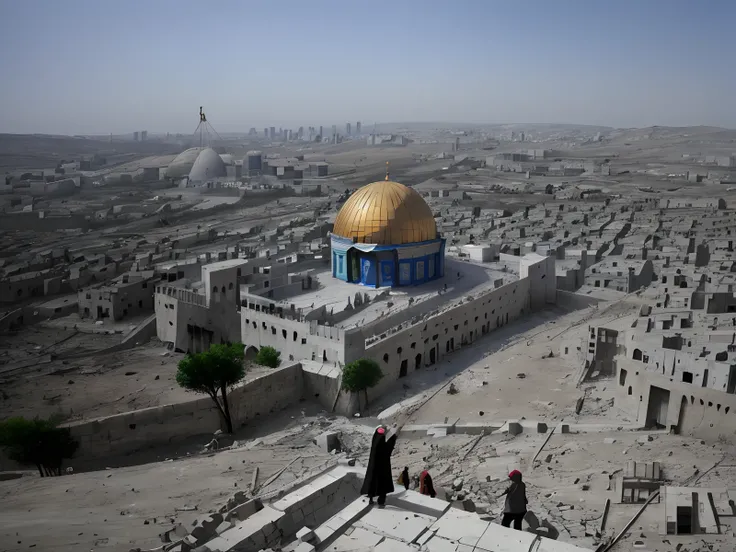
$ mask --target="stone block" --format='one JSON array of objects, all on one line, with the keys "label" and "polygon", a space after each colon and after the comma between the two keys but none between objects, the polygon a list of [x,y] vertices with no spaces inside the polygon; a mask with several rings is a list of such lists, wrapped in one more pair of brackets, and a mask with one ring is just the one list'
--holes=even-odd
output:
[{"label": "stone block", "polygon": [[492,505],[486,502],[478,502],[474,504],[476,508],[476,513],[480,514],[484,514],[492,512],[493,508]]},{"label": "stone block", "polygon": [[342,478],[347,477],[348,472],[333,470],[320,476],[306,485],[299,488],[284,497],[271,505],[280,511],[290,512],[292,508],[298,508],[314,510],[313,503],[324,491],[330,492],[338,487]]},{"label": "stone block", "polygon": [[448,435],[448,426],[434,426],[427,430],[427,436],[436,437],[443,437]]},{"label": "stone block", "polygon": [[406,425],[401,428],[400,435],[402,437],[408,438],[419,437],[427,435],[429,430],[434,427],[432,424],[412,424],[410,425]]},{"label": "stone block", "polygon": [[320,549],[324,550],[348,528],[358,519],[364,515],[371,508],[366,499],[361,497],[354,501],[345,508],[314,530],[315,537]]},{"label": "stone block", "polygon": [[296,538],[300,541],[304,542],[308,542],[312,540],[315,536],[313,531],[307,527],[302,527],[296,534]]},{"label": "stone block", "polygon": [[234,519],[240,521],[244,521],[250,516],[259,511],[264,507],[260,500],[256,499],[251,499],[229,510],[225,516],[225,521],[231,521]]},{"label": "stone block", "polygon": [[219,535],[231,528],[233,527],[233,523],[232,523],[228,521],[224,521],[217,526],[216,530],[216,534]]},{"label": "stone block", "polygon": [[465,422],[461,424],[459,423],[455,425],[455,433],[458,434],[475,435],[488,434],[499,429],[504,424],[495,424],[476,422]]},{"label": "stone block", "polygon": [[523,428],[521,424],[517,421],[513,420],[508,420],[497,432],[510,435],[518,435],[523,432]]},{"label": "stone block", "polygon": [[205,518],[192,529],[191,534],[196,540],[198,545],[206,542],[216,535],[218,526],[223,522],[223,518],[222,514],[216,513],[217,514],[212,514]]},{"label": "stone block", "polygon": [[326,432],[321,434],[317,437],[315,441],[317,446],[324,452],[328,453],[334,450],[340,450],[339,434],[335,432]]},{"label": "stone block", "polygon": [[270,543],[266,537],[276,533],[276,521],[280,520],[285,514],[266,505],[265,507],[238,524],[208,542],[206,547],[212,552],[227,552],[234,549],[247,549],[251,547],[256,550],[264,548]]},{"label": "stone block", "polygon": [[411,490],[404,490],[399,492],[388,494],[386,504],[411,512],[431,516],[437,519],[444,514],[452,505],[448,502],[440,499],[427,496]]},{"label": "stone block", "polygon": [[570,433],[570,428],[569,424],[560,424],[558,433],[566,434]]},{"label": "stone block", "polygon": [[168,543],[177,541],[185,537],[189,534],[188,530],[181,524],[178,524],[171,529],[164,532],[159,535],[160,538],[163,543]]}]

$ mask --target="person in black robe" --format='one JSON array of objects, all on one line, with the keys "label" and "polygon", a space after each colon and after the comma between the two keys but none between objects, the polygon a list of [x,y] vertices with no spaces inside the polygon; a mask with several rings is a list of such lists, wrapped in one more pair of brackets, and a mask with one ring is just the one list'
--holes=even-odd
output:
[{"label": "person in black robe", "polygon": [[431,476],[428,471],[429,470],[424,470],[420,476],[420,482],[419,484],[420,494],[430,496],[431,498],[435,498],[436,494]]},{"label": "person in black robe", "polygon": [[369,504],[373,504],[373,498],[378,497],[378,506],[384,506],[386,495],[394,491],[392,471],[390,458],[397,439],[397,432],[390,435],[385,427],[379,426],[374,432],[368,465],[361,490],[361,494],[369,496]]},{"label": "person in black robe", "polygon": [[399,476],[397,480],[398,483],[403,485],[407,491],[410,487],[410,478],[409,474],[408,467],[405,467]]}]

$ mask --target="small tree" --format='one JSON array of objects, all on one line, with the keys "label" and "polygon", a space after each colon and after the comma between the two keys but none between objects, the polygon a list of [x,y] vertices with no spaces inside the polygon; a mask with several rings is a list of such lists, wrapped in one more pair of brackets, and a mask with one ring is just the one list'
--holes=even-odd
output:
[{"label": "small tree", "polygon": [[363,391],[365,398],[365,404],[368,405],[368,400],[367,389],[373,387],[380,381],[383,376],[380,366],[374,361],[370,359],[359,359],[359,360],[349,363],[344,367],[342,375],[342,389],[352,392],[358,392]]},{"label": "small tree", "polygon": [[41,476],[61,475],[63,460],[72,457],[80,444],[71,435],[69,428],[58,427],[58,420],[53,418],[43,419],[37,417],[31,420],[19,416],[0,422],[0,445],[5,451],[9,458],[23,465],[35,465]]},{"label": "small tree", "polygon": [[256,363],[260,365],[269,367],[276,368],[281,365],[280,352],[274,348],[270,346],[263,346],[258,352],[256,358]]},{"label": "small tree", "polygon": [[240,343],[234,344],[214,344],[205,352],[188,355],[179,362],[176,380],[180,386],[190,391],[209,395],[218,409],[226,425],[227,433],[233,433],[233,426],[228,401],[228,388],[241,381],[245,377],[244,356],[244,345]]}]

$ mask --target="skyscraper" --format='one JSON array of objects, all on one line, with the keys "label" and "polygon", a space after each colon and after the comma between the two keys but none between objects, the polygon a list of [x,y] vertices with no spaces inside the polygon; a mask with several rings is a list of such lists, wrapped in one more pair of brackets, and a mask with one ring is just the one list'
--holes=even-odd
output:
[{"label": "skyscraper", "polygon": [[352,123],[348,122],[346,124],[346,134],[347,136],[351,136],[351,124]]},{"label": "skyscraper", "polygon": [[270,139],[273,140],[275,139],[276,135],[275,127],[271,126],[273,127],[270,127]]},{"label": "skyscraper", "polygon": [[356,124],[356,134],[359,135],[361,134],[361,123],[359,120]]}]

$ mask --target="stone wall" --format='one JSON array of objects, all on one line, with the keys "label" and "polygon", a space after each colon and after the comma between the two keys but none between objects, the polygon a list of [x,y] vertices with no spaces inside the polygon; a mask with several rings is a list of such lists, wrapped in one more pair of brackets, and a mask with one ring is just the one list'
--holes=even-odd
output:
[{"label": "stone wall", "polygon": [[436,315],[370,344],[365,351],[365,357],[375,360],[381,367],[384,377],[377,386],[369,391],[369,400],[388,389],[396,380],[424,367],[436,364],[455,351],[474,342],[481,337],[517,319],[530,311],[529,288],[529,278],[524,278],[497,288],[471,300],[463,302]]},{"label": "stone wall", "polygon": [[[178,441],[193,436],[212,433],[221,427],[220,417],[210,398],[193,395],[193,399],[186,402],[143,409],[69,425],[73,434],[80,442],[78,456],[95,457],[128,453],[150,447]],[[235,387],[229,395],[231,410],[236,428],[254,419],[280,410],[298,402],[303,393],[303,381],[301,365],[294,363]]]},{"label": "stone wall", "polygon": [[322,363],[310,361],[302,361],[304,384],[304,398],[319,402],[327,411],[347,416],[351,416],[360,410],[359,400],[364,401],[356,394],[341,390],[342,374],[342,368],[329,363]]},{"label": "stone wall", "polygon": [[636,365],[629,363],[619,363],[616,378],[616,391],[615,406],[637,420],[641,426],[645,426],[654,418],[667,429],[673,430],[679,434],[710,440],[722,440],[732,443],[736,441],[736,395],[676,381],[665,375],[644,371],[635,371]]}]

